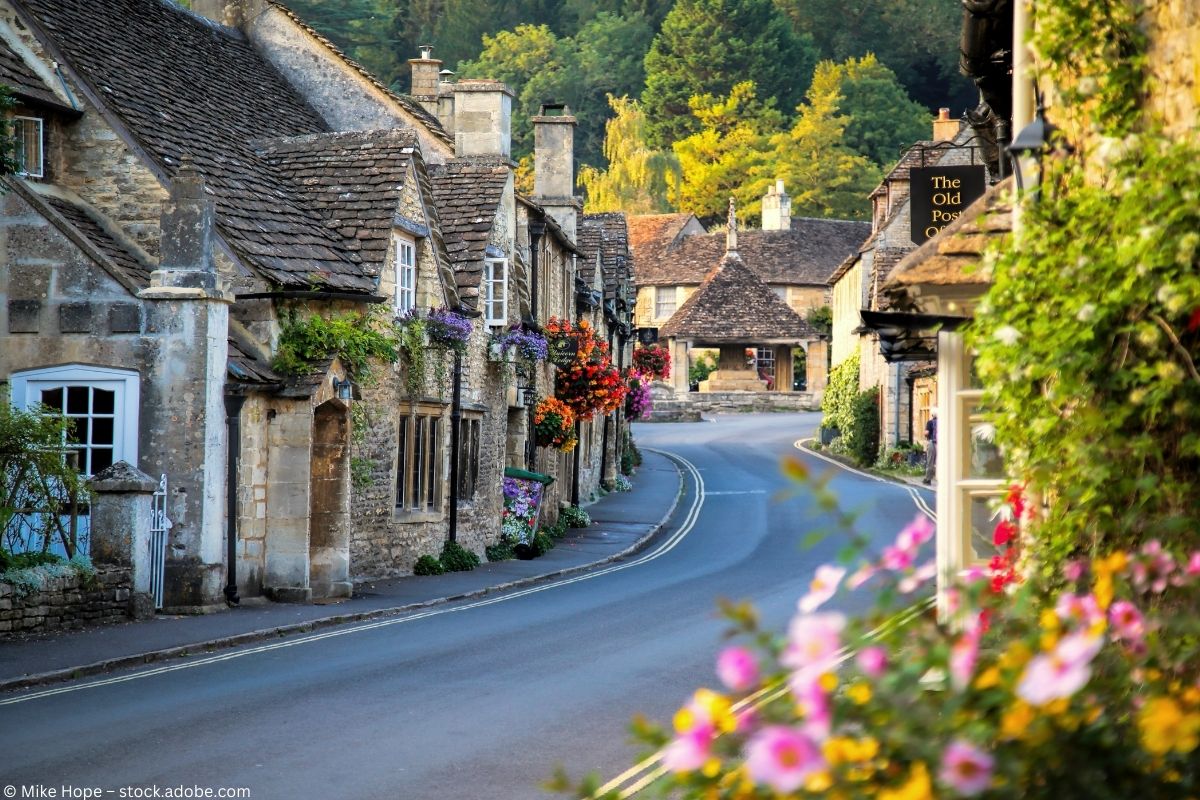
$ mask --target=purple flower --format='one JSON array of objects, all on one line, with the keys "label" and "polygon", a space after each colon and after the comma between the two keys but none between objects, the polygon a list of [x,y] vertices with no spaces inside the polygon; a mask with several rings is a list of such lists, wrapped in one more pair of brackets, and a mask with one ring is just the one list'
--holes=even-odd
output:
[{"label": "purple flower", "polygon": [[465,317],[453,311],[446,309],[430,309],[426,321],[426,328],[431,342],[457,349],[464,348],[470,337],[473,327],[471,321]]},{"label": "purple flower", "polygon": [[757,660],[752,652],[743,647],[735,647],[726,648],[718,658],[716,669],[719,679],[730,689],[736,691],[743,691],[755,685],[758,681],[759,671]]},{"label": "purple flower", "polygon": [[963,796],[973,796],[982,792],[990,785],[994,768],[994,757],[973,745],[960,739],[951,743],[943,753],[942,766],[939,777],[942,782]]}]

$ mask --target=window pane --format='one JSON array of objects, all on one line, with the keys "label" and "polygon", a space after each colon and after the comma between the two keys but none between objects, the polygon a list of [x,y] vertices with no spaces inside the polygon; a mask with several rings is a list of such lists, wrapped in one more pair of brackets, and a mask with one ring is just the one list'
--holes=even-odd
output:
[{"label": "window pane", "polygon": [[91,443],[97,445],[110,445],[114,444],[114,420],[110,418],[99,417],[92,420],[92,436]]},{"label": "window pane", "polygon": [[90,388],[85,386],[73,386],[67,388],[67,413],[72,415],[79,414],[87,414],[89,411],[89,404]]},{"label": "window pane", "polygon": [[89,474],[95,474],[111,466],[113,462],[113,448],[93,448],[91,451],[91,462]]},{"label": "window pane", "polygon": [[407,507],[407,498],[406,489],[408,465],[407,455],[408,441],[408,424],[410,420],[406,417],[402,417],[399,421],[397,468],[396,475],[397,484],[396,491],[396,506],[400,508]]},{"label": "window pane", "polygon": [[115,391],[100,389],[93,389],[93,413],[98,414],[111,414],[115,413]]},{"label": "window pane", "polygon": [[425,437],[426,433],[425,417],[417,417],[415,421],[414,433],[413,470],[412,484],[413,488],[411,507],[419,507],[424,494],[424,485],[423,481],[425,473],[424,466],[426,455]]},{"label": "window pane", "polygon": [[438,418],[429,418],[428,423],[429,430],[428,439],[428,451],[426,463],[426,472],[424,504],[427,510],[434,511],[437,486],[436,477],[436,466],[440,450],[438,446]]},{"label": "window pane", "polygon": [[89,441],[89,419],[86,417],[69,418],[68,443],[74,443],[87,444]]},{"label": "window pane", "polygon": [[58,411],[62,411],[63,405],[64,390],[61,386],[56,388],[41,391],[41,403],[49,409]]},{"label": "window pane", "polygon": [[965,554],[976,559],[989,559],[998,552],[993,541],[995,527],[1000,520],[999,513],[995,510],[1001,498],[993,494],[973,494],[969,498],[970,525],[971,529],[970,545],[971,553]]}]

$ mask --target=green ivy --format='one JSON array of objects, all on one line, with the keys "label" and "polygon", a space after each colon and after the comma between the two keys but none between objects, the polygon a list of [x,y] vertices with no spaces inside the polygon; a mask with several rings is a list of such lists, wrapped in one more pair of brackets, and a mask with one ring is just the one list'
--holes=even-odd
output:
[{"label": "green ivy", "polygon": [[397,323],[396,329],[399,347],[407,364],[406,375],[406,388],[410,397],[417,398],[424,387],[427,365],[427,351],[428,345],[425,338],[425,324],[423,320],[413,317]]},{"label": "green ivy", "polygon": [[397,346],[399,342],[393,332],[380,322],[381,312],[374,309],[368,312],[349,312],[328,317],[312,314],[303,316],[290,309],[283,313],[274,369],[284,375],[302,375],[310,372],[312,362],[336,356],[361,382],[370,378],[372,358],[393,363],[398,359]]},{"label": "green ivy", "polygon": [[853,402],[859,391],[859,377],[860,359],[859,354],[857,350],[842,361],[831,371],[829,381],[823,396],[821,408],[823,415],[822,428],[836,428],[843,432],[849,431],[851,424],[851,411]]},{"label": "green ivy", "polygon": [[874,464],[878,457],[880,438],[879,387],[873,387],[856,395],[851,403],[849,427],[843,429],[846,447],[851,456],[862,466],[869,466]]}]

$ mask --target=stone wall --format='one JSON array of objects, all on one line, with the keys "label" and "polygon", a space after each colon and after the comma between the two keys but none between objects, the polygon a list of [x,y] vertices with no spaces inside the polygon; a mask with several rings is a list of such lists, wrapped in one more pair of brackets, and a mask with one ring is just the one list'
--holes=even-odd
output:
[{"label": "stone wall", "polygon": [[132,574],[129,568],[106,567],[97,569],[94,578],[85,578],[76,573],[64,577],[46,578],[42,589],[22,595],[16,586],[0,582],[0,638],[14,634],[79,628],[83,626],[126,621],[131,618]]},{"label": "stone wall", "polygon": [[1191,0],[1146,0],[1143,20],[1149,39],[1148,68],[1153,78],[1148,105],[1163,121],[1168,133],[1195,136],[1197,116],[1200,112],[1200,7]]},{"label": "stone wall", "polygon": [[647,422],[658,422],[699,421],[701,416],[722,413],[751,413],[812,411],[819,410],[820,397],[808,392],[682,392],[674,393],[664,384],[656,382],[652,390],[654,398],[654,408]]}]

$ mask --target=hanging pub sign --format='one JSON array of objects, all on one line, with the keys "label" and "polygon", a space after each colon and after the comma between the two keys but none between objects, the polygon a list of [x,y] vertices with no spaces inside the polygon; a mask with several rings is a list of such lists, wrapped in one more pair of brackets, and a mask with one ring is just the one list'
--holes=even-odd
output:
[{"label": "hanging pub sign", "polygon": [[983,165],[961,165],[955,166],[914,167],[910,171],[911,213],[911,240],[918,246],[936,235],[959,216],[970,204],[983,195],[986,187],[986,174]]},{"label": "hanging pub sign", "polygon": [[579,342],[571,336],[556,336],[548,338],[548,359],[554,366],[565,369],[573,363],[578,352]]},{"label": "hanging pub sign", "polygon": [[639,328],[637,331],[637,341],[645,347],[658,342],[658,328]]}]

